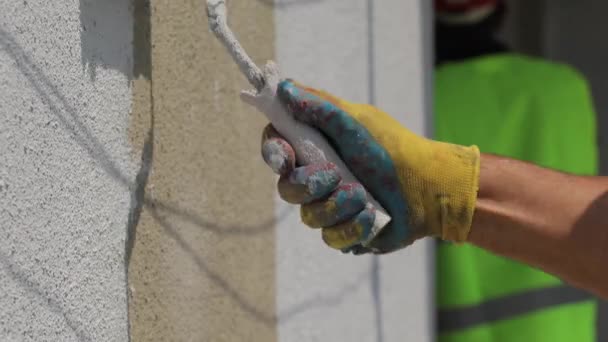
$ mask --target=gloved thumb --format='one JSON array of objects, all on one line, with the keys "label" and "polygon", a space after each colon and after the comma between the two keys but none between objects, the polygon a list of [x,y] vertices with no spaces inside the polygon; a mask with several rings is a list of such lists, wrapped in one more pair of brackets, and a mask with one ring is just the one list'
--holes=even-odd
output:
[{"label": "gloved thumb", "polygon": [[294,149],[292,147],[274,128],[271,124],[270,124],[265,127],[262,137],[262,144],[261,148],[262,156],[267,165],[278,175],[285,175],[291,172],[295,167],[296,158]]}]

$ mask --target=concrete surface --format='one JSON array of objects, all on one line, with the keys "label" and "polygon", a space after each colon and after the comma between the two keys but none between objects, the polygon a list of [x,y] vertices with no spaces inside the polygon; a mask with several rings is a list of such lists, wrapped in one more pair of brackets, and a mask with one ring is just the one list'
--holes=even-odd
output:
[{"label": "concrete surface", "polygon": [[[0,341],[360,341],[431,340],[431,288],[429,246],[422,243],[403,252],[381,258],[343,256],[323,246],[319,234],[300,225],[296,209],[275,198],[275,179],[259,157],[259,141],[265,118],[239,102],[237,94],[247,83],[208,30],[201,0],[79,0],[26,0],[0,3]],[[431,65],[423,62],[430,47],[423,44],[422,18],[429,18],[426,2],[354,0],[230,0],[230,24],[258,63],[277,58],[286,75],[356,101],[376,103],[418,132],[426,131],[430,83],[423,74]]]},{"label": "concrete surface", "polygon": [[[148,50],[151,57],[140,56],[140,77],[134,82],[134,112],[131,133],[136,150],[143,149],[151,171],[140,174],[140,195],[144,203],[133,237],[133,248],[129,268],[131,335],[132,341],[276,341],[275,292],[274,178],[260,157],[259,146],[264,117],[241,103],[237,94],[248,84],[222,47],[210,33],[202,1],[196,0],[154,1],[149,15],[145,13],[144,2],[136,2],[136,44],[141,52]],[[260,61],[273,58],[274,29],[272,8],[255,1],[230,1],[229,6],[231,24],[254,59]],[[151,41],[146,43],[148,29]]]},{"label": "concrete surface", "polygon": [[[277,226],[277,298],[279,341],[430,341],[432,337],[432,291],[430,244],[418,243],[413,247],[390,256],[374,257],[343,255],[326,247],[322,242],[319,230],[310,230],[300,223],[298,209],[287,205],[277,199],[277,212],[289,209],[289,216]],[[275,10],[277,41],[277,58],[284,75],[316,87],[321,87],[347,99],[354,101],[375,103],[417,132],[424,133],[426,129],[426,115],[430,110],[430,65],[429,61],[430,45],[423,44],[423,38],[430,33],[423,30],[425,24],[430,25],[428,6],[426,1],[386,1],[360,0],[302,1],[293,2],[280,1]]]},{"label": "concrete surface", "polygon": [[130,144],[127,132],[131,99],[130,89],[132,19],[127,1],[28,0],[24,1],[2,1],[0,7],[0,341],[126,341],[128,337],[127,302],[124,255],[125,234],[130,210],[130,189],[137,166],[130,157]]}]

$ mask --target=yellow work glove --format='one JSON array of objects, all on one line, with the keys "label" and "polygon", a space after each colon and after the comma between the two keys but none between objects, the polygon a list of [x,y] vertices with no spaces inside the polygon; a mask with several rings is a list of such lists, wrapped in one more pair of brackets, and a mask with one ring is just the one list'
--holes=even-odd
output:
[{"label": "yellow work glove", "polygon": [[[323,228],[323,239],[330,247],[357,254],[370,252],[385,253],[399,249],[426,235],[461,243],[466,240],[470,230],[477,195],[479,171],[479,151],[476,146],[466,147],[429,140],[411,132],[390,116],[373,106],[348,102],[321,91],[306,87],[288,80],[280,83],[277,93],[280,100],[295,118],[316,128],[322,132],[361,184],[342,184],[338,170],[332,163],[296,167],[293,149],[270,125],[265,131],[262,147],[263,158],[281,176],[278,187],[281,197],[291,203],[301,204],[301,215],[304,223],[315,228]],[[360,244],[370,234],[375,212],[367,203],[365,190],[369,191],[390,214],[392,220],[366,248]]]}]

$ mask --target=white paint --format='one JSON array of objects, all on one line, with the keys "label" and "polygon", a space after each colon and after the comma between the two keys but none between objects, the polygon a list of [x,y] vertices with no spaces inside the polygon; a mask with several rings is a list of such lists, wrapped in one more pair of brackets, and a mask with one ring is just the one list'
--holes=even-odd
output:
[{"label": "white paint", "polygon": [[127,130],[129,125],[130,93],[127,71],[131,69],[132,20],[127,1],[28,0],[24,1],[5,1],[0,4],[0,179],[4,185],[0,188],[0,341],[126,341],[128,326],[124,261],[125,235],[130,203],[129,185],[135,171],[131,158]]},{"label": "white paint", "polygon": [[226,48],[241,71],[252,85],[260,92],[264,85],[264,77],[261,70],[255,64],[246,52],[228,25],[227,10],[225,0],[206,0],[207,15],[210,29]]},{"label": "white paint", "polygon": [[[378,257],[379,265],[374,268],[374,257],[343,255],[323,245],[319,230],[310,230],[301,224],[297,209],[293,208],[292,214],[277,226],[277,305],[280,341],[428,341],[432,340],[432,278],[429,243],[418,242],[415,246],[388,256]],[[368,0],[301,1],[276,7],[277,58],[284,75],[315,87],[326,89],[339,96],[358,102],[371,102],[370,93],[374,97],[379,107],[390,113],[410,128],[420,133],[425,133],[425,114],[429,111],[431,63],[426,61],[430,44],[422,44],[422,18],[429,18],[424,1],[407,2],[396,0],[374,2],[373,33],[374,54],[369,59],[368,40]],[[288,206],[277,199],[279,212]],[[379,283],[374,281],[374,270],[379,271]],[[379,294],[381,306],[373,297]]]}]

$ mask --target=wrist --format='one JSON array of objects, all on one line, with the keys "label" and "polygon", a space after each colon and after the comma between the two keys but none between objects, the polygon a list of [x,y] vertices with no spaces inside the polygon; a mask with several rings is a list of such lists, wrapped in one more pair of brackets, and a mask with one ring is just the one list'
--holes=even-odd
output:
[{"label": "wrist", "polygon": [[420,170],[426,185],[422,190],[424,201],[425,224],[428,235],[435,236],[445,240],[456,242],[465,242],[469,234],[472,224],[479,183],[480,156],[479,149],[475,146],[468,147],[440,142],[430,141],[424,169]]}]

